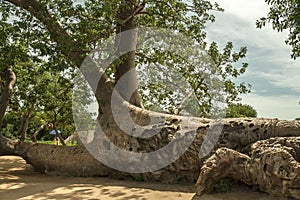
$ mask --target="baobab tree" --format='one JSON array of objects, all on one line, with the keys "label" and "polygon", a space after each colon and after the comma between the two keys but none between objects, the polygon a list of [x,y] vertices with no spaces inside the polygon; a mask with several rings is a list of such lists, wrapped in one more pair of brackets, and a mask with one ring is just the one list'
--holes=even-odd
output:
[{"label": "baobab tree", "polygon": [[[29,143],[12,141],[6,138],[0,137],[0,155],[19,155],[43,173],[52,174],[86,176],[107,176],[123,178],[127,177],[140,178],[147,180],[157,180],[170,183],[179,182],[195,182],[200,172],[201,177],[198,183],[205,179],[200,171],[204,160],[213,154],[218,149],[224,147],[241,151],[250,144],[273,137],[299,136],[299,122],[294,121],[290,122],[273,119],[214,119],[179,116],[154,112],[145,109],[137,86],[136,67],[138,61],[146,64],[155,62],[161,64],[163,60],[173,59],[170,65],[183,64],[182,73],[186,75],[189,69],[192,75],[190,80],[198,80],[192,88],[195,89],[195,96],[202,94],[208,100],[204,104],[203,114],[214,113],[212,95],[208,95],[209,85],[202,76],[193,73],[193,65],[178,55],[173,54],[168,51],[161,52],[153,50],[137,52],[138,36],[136,29],[148,27],[162,28],[186,35],[200,47],[208,52],[215,67],[210,69],[210,73],[214,72],[220,75],[224,88],[224,94],[228,95],[225,101],[235,101],[239,93],[246,93],[249,89],[243,84],[237,86],[227,77],[236,77],[246,71],[247,62],[237,69],[232,65],[246,55],[246,48],[241,48],[239,52],[234,52],[232,43],[227,44],[223,52],[219,51],[216,42],[208,46],[206,42],[204,28],[207,21],[214,21],[214,16],[208,13],[212,10],[223,10],[216,4],[212,4],[208,1],[197,0],[190,2],[172,0],[164,1],[140,0],[126,1],[122,0],[102,1],[98,0],[86,1],[82,4],[59,0],[4,0],[1,5],[2,21],[3,26],[11,26],[10,15],[17,15],[12,24],[20,31],[12,33],[10,41],[20,41],[25,33],[33,36],[27,43],[28,52],[41,58],[54,60],[60,58],[66,59],[70,65],[80,70],[94,94],[99,108],[94,132],[82,136],[85,146],[70,147],[43,145],[34,145]],[[104,48],[103,44],[114,34],[112,58],[105,65],[105,60],[96,61],[97,52],[91,51],[97,47]],[[280,190],[277,195],[289,195],[287,191]],[[99,63],[104,63],[106,71],[97,67]],[[118,124],[119,120],[123,118],[123,124]],[[276,162],[276,156],[269,162]],[[210,79],[218,85],[216,79]],[[254,180],[248,184],[257,184]],[[255,170],[264,171],[263,167]],[[129,125],[127,120],[135,123]],[[203,193],[200,187],[199,194]],[[242,177],[237,175],[237,179]]]}]

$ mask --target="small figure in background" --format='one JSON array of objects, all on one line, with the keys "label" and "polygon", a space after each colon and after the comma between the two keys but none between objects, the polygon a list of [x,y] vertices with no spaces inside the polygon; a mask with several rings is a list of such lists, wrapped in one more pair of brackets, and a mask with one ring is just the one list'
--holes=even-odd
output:
[{"label": "small figure in background", "polygon": [[[59,136],[56,135],[56,131],[54,130],[53,130],[49,132],[49,134],[54,135],[54,143],[55,145],[59,145]],[[61,132],[59,129],[57,134],[61,134]]]}]

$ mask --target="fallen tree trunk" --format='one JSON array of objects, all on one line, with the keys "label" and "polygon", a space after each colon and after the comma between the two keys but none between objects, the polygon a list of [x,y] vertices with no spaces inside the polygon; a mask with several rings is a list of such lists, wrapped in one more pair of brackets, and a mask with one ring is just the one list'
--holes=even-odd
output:
[{"label": "fallen tree trunk", "polygon": [[80,176],[107,176],[108,172],[113,171],[99,162],[89,154],[83,146],[72,146],[72,147],[30,143],[19,141],[12,141],[7,139],[1,136],[0,141],[1,146],[0,155],[14,155],[21,156],[28,163],[32,165],[37,170],[45,174],[52,175]]},{"label": "fallen tree trunk", "polygon": [[[195,118],[192,122],[196,135],[188,149],[175,161],[169,165],[157,171],[146,173],[130,173],[118,171],[110,168],[101,163],[96,159],[82,146],[69,147],[27,143],[23,142],[15,142],[2,137],[0,139],[0,155],[17,155],[22,157],[30,164],[40,171],[46,174],[81,176],[107,176],[117,178],[136,178],[144,180],[158,181],[171,183],[182,182],[187,182],[192,183],[197,181],[203,161],[221,147],[226,147],[231,149],[242,150],[248,145],[257,141],[270,138],[277,137],[299,136],[300,130],[300,121],[288,121],[273,119],[226,119],[223,123],[223,128],[219,139],[212,150],[203,158],[199,157],[200,149],[209,128],[210,128],[212,120]],[[126,149],[139,152],[150,152],[160,148],[168,144],[179,134],[184,134],[188,138],[191,131],[191,126],[187,128],[181,124],[183,117],[177,116],[168,116],[165,123],[158,134],[148,139],[136,139],[132,137],[121,137],[122,133],[118,132],[112,132],[106,134],[115,134],[115,142],[119,142],[119,146],[123,146]],[[171,155],[168,154],[156,159],[163,159]],[[177,151],[178,146],[174,145],[174,151]],[[117,129],[111,129],[111,131],[115,131]],[[151,127],[154,131],[155,126]]]}]

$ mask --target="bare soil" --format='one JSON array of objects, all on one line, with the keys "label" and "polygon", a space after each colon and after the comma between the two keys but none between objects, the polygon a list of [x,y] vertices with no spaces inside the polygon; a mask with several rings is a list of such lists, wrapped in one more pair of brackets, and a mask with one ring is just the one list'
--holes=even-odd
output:
[{"label": "bare soil", "polygon": [[200,197],[195,195],[194,191],[195,185],[171,185],[159,183],[147,182],[124,181],[98,177],[69,177],[49,176],[43,175],[36,171],[21,158],[13,156],[2,156],[0,159],[0,199],[6,200],[21,199],[67,199],[110,200],[158,200],[162,199],[173,200],[251,200],[288,200],[285,198],[275,198],[263,193],[256,192],[243,185],[235,185],[231,191],[226,193],[207,194]]}]

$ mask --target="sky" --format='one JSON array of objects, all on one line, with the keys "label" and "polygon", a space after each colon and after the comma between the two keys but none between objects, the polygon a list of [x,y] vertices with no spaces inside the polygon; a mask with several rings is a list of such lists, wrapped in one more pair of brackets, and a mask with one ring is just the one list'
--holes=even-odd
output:
[{"label": "sky", "polygon": [[246,73],[239,77],[237,81],[249,83],[252,85],[252,93],[245,95],[241,95],[242,103],[250,105],[258,112],[258,117],[286,119],[291,120],[300,117],[300,63],[300,57],[296,61],[290,58],[291,51],[291,47],[285,44],[288,32],[279,33],[272,29],[270,25],[261,29],[257,29],[255,25],[256,20],[267,15],[269,8],[264,0],[213,0],[226,10],[222,13],[214,13],[216,17],[216,22],[207,25],[207,37],[208,41],[216,41],[222,49],[228,41],[232,41],[237,51],[241,46],[247,46],[248,50],[247,57],[243,62],[248,62],[249,66]]}]

